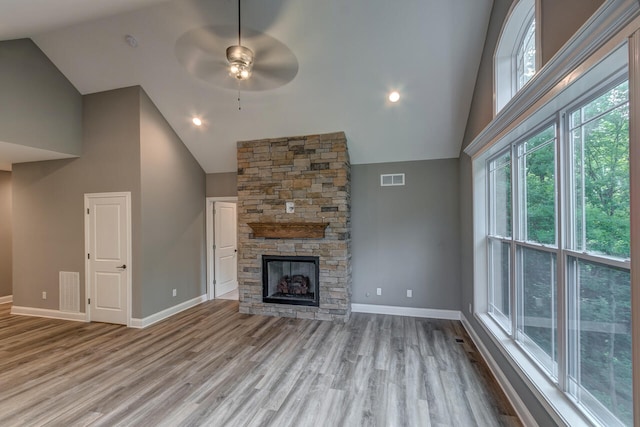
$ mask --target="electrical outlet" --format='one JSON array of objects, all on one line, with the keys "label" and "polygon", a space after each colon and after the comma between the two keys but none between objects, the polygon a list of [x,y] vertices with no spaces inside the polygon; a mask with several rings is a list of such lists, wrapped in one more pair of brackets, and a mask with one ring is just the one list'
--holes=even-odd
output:
[{"label": "electrical outlet", "polygon": [[382,290],[381,288],[377,288],[376,290],[376,294],[379,296],[383,295],[382,294]]},{"label": "electrical outlet", "polygon": [[408,289],[406,293],[406,294],[408,298],[412,298],[412,290],[410,289]]},{"label": "electrical outlet", "polygon": [[177,291],[178,290],[174,289],[172,291],[172,296],[175,297],[177,296]]},{"label": "electrical outlet", "polygon": [[370,297],[370,292],[366,292],[366,297]]},{"label": "electrical outlet", "polygon": [[42,299],[45,300],[47,299],[47,293],[48,292],[44,291],[42,293]]}]

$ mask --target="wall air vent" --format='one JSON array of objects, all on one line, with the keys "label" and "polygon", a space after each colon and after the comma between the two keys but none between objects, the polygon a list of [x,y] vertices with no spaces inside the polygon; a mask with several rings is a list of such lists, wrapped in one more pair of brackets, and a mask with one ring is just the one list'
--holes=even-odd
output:
[{"label": "wall air vent", "polygon": [[405,186],[405,173],[399,174],[384,174],[380,175],[380,180],[381,186]]},{"label": "wall air vent", "polygon": [[69,272],[59,271],[59,310],[66,312],[80,312],[80,279],[79,272]]}]

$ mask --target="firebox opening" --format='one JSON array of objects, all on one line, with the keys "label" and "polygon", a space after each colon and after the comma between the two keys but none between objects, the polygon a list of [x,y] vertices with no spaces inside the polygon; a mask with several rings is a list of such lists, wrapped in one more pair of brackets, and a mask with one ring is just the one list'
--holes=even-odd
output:
[{"label": "firebox opening", "polygon": [[285,304],[315,306],[319,306],[319,258],[307,256],[280,256],[262,255],[263,289],[263,302]]}]

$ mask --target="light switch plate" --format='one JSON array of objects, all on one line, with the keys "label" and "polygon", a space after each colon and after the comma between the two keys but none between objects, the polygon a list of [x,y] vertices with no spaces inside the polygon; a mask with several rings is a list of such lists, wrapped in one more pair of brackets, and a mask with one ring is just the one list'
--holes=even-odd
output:
[{"label": "light switch plate", "polygon": [[294,213],[295,211],[295,206],[294,202],[287,202],[285,203],[286,209],[286,213]]}]

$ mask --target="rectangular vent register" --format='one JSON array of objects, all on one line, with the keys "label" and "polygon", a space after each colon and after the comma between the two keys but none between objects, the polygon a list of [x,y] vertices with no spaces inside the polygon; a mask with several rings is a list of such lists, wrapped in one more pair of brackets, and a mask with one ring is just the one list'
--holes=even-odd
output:
[{"label": "rectangular vent register", "polygon": [[405,186],[405,176],[404,172],[399,174],[381,174],[380,177],[381,186]]}]

